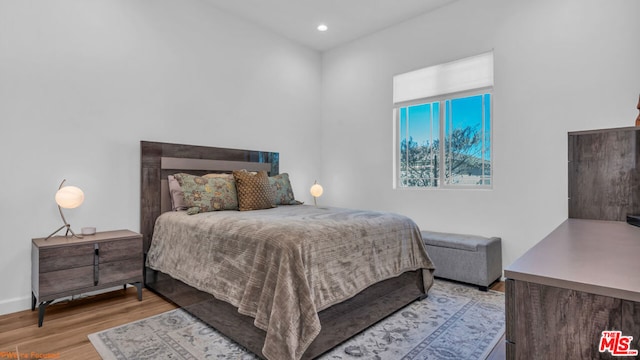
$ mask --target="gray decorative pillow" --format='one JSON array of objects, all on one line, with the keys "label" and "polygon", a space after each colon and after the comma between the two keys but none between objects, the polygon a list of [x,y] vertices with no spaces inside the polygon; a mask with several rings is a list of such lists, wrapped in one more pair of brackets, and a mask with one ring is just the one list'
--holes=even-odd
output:
[{"label": "gray decorative pillow", "polygon": [[271,208],[275,207],[275,195],[271,187],[268,176],[266,171],[261,171],[256,174],[252,174],[246,171],[233,171],[233,175],[236,183],[238,198],[238,206],[240,211],[255,210]]},{"label": "gray decorative pillow", "polygon": [[205,212],[223,210],[238,210],[238,198],[235,184],[233,179],[227,178],[208,178],[181,173],[173,175],[179,183],[182,190],[186,206],[189,206],[188,213],[193,214],[201,212]]}]

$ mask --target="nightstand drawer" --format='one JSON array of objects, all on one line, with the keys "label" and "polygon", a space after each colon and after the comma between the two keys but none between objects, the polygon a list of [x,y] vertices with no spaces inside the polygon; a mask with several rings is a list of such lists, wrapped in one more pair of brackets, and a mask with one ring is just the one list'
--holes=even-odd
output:
[{"label": "nightstand drawer", "polygon": [[142,241],[139,239],[128,239],[122,240],[99,243],[99,253],[100,263],[105,263],[128,259],[142,259]]},{"label": "nightstand drawer", "polygon": [[140,266],[141,259],[139,260],[127,260],[105,263],[101,263],[99,266],[99,276],[98,285],[104,285],[112,283],[133,282],[142,281],[143,270]]},{"label": "nightstand drawer", "polygon": [[39,296],[44,298],[54,294],[64,293],[75,290],[94,286],[94,265],[87,266],[42,273],[40,274],[39,283]]},{"label": "nightstand drawer", "polygon": [[82,245],[48,248],[43,248],[39,249],[39,273],[46,273],[59,270],[79,267],[93,265],[94,261],[94,244],[80,244]]}]

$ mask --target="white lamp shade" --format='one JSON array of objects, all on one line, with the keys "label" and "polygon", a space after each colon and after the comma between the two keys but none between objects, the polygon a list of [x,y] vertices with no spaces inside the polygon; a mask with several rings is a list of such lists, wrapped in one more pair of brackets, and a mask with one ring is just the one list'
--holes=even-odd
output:
[{"label": "white lamp shade", "polygon": [[55,201],[60,207],[70,209],[75,208],[79,206],[83,203],[84,199],[84,195],[83,191],[79,188],[74,186],[66,186],[61,188],[56,192],[55,197]]},{"label": "white lamp shade", "polygon": [[310,192],[313,197],[320,197],[323,193],[323,187],[319,184],[315,183],[310,189]]}]

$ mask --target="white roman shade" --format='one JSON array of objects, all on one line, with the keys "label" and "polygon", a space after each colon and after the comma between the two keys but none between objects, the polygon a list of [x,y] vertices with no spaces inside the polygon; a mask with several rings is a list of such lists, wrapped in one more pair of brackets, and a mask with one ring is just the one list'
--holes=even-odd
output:
[{"label": "white roman shade", "polygon": [[401,74],[394,76],[393,81],[393,100],[394,104],[420,99],[428,98],[441,95],[493,86],[493,52],[489,52],[478,55]]}]

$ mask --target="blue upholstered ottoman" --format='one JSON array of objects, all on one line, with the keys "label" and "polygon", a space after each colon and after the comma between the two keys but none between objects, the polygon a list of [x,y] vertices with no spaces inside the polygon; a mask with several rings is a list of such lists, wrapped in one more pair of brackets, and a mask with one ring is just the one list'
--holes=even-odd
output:
[{"label": "blue upholstered ottoman", "polygon": [[436,268],[434,274],[435,276],[467,283],[478,285],[481,290],[486,291],[489,285],[502,277],[502,262],[501,239],[497,237],[486,238],[481,236],[435,232],[429,231],[422,231],[422,236],[426,249]]}]

